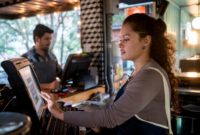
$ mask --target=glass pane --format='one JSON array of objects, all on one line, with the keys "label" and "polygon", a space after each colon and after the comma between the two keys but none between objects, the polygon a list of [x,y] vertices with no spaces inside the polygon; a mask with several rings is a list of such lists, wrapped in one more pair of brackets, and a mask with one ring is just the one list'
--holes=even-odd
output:
[{"label": "glass pane", "polygon": [[151,2],[152,3],[148,3],[137,5],[129,5],[121,3],[119,5],[119,10],[118,14],[115,14],[112,19],[112,39],[113,57],[113,64],[115,75],[118,74],[119,70],[119,65],[123,64],[122,65],[123,69],[123,74],[128,74],[129,76],[132,72],[134,68],[134,63],[131,61],[122,61],[120,58],[120,53],[118,45],[119,37],[120,30],[124,19],[126,18],[126,16],[136,13],[146,13],[152,16],[154,16],[153,3]]},{"label": "glass pane", "polygon": [[[27,18],[23,18],[15,20],[0,20],[0,29],[1,27],[0,36],[0,62],[1,62],[7,59],[21,56],[22,54],[26,52],[34,46],[33,37],[33,30],[38,23],[44,24],[54,30],[54,31],[51,48],[54,53],[57,57],[59,63],[62,65],[64,64],[67,58],[70,53],[79,53],[82,51],[80,43],[80,10],[72,10],[74,11],[69,11],[60,13],[56,13],[45,15],[40,15],[32,17]],[[5,82],[4,81],[6,77],[6,76],[2,68],[0,66],[0,84]]]}]

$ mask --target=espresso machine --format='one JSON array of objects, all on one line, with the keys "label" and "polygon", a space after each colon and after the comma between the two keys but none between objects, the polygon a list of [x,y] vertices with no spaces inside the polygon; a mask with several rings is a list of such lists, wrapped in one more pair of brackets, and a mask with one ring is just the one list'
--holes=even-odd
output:
[{"label": "espresso machine", "polygon": [[174,133],[174,135],[200,135],[200,55],[196,55],[189,58],[181,59],[179,64],[181,72],[177,73],[176,75],[179,81],[178,86],[178,93],[180,104],[181,110],[180,114],[172,115],[172,126]]}]

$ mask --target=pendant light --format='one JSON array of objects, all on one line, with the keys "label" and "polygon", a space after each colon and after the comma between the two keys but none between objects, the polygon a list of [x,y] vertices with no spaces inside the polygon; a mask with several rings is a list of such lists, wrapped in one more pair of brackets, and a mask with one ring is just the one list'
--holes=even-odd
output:
[{"label": "pendant light", "polygon": [[195,29],[200,30],[200,16],[199,11],[200,13],[199,9],[200,10],[199,8],[200,0],[199,0],[197,4],[198,8],[198,16],[193,19],[192,22],[192,27]]}]

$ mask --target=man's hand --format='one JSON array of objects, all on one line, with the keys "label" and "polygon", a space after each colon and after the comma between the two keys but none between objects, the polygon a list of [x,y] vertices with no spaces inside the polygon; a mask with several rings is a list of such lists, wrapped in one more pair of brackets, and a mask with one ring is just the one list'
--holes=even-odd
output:
[{"label": "man's hand", "polygon": [[58,88],[60,84],[59,83],[57,80],[52,81],[54,82],[48,83],[44,83],[40,84],[41,89],[44,91],[48,91]]}]

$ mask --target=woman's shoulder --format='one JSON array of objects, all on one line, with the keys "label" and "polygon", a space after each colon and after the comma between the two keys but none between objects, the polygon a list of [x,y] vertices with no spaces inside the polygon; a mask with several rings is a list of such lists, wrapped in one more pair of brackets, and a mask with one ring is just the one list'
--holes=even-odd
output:
[{"label": "woman's shoulder", "polygon": [[[150,62],[142,68],[140,72],[137,72],[139,73],[134,76],[136,77],[132,77],[134,78],[130,80],[134,81],[140,80],[159,81],[161,79],[161,75],[156,71],[157,69],[158,70],[162,72],[163,73],[164,71],[156,62],[152,61]],[[156,70],[152,70],[152,68],[155,69],[156,69]]]},{"label": "woman's shoulder", "polygon": [[[143,72],[142,70],[138,77],[146,79],[150,79],[155,81],[160,79],[161,78],[161,74],[160,76],[159,72],[155,71],[158,70],[160,71],[161,69],[154,67],[150,67],[143,69]],[[152,70],[155,69],[157,70]]]},{"label": "woman's shoulder", "polygon": [[130,88],[130,91],[132,91],[131,89],[134,87],[142,89],[143,88],[147,88],[147,86],[149,90],[150,89],[161,88],[162,84],[163,84],[162,77],[157,71],[147,68],[144,68],[139,74],[131,79],[127,86],[127,88]]},{"label": "woman's shoulder", "polygon": [[162,74],[166,77],[165,78],[169,79],[168,78],[167,72],[154,60],[150,60],[152,61],[150,62],[149,63],[145,68],[144,67],[142,73],[141,71],[141,76],[150,77],[150,78],[153,77],[151,78],[156,80],[155,81],[162,78],[161,74]]},{"label": "woman's shoulder", "polygon": [[133,84],[140,83],[144,83],[146,82],[150,84],[151,83],[158,82],[158,83],[162,82],[160,81],[162,77],[158,72],[149,68],[145,68],[143,69],[136,75],[130,79],[130,83]]},{"label": "woman's shoulder", "polygon": [[153,71],[158,70],[165,75],[167,75],[166,71],[153,59],[150,60],[150,61],[144,69],[144,70],[151,71],[152,71],[153,68],[155,70]]}]

